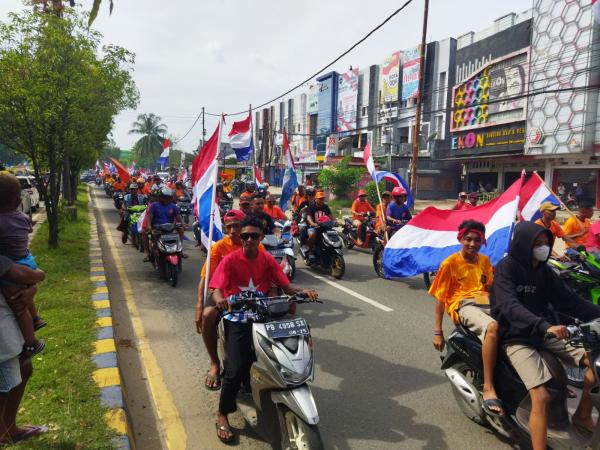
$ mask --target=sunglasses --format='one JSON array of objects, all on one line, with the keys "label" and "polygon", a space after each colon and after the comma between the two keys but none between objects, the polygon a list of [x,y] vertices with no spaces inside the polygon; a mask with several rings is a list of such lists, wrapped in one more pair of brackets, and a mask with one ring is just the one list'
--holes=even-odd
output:
[{"label": "sunglasses", "polygon": [[241,232],[240,237],[243,241],[252,240],[257,240],[260,238],[261,234],[262,233],[242,233]]}]

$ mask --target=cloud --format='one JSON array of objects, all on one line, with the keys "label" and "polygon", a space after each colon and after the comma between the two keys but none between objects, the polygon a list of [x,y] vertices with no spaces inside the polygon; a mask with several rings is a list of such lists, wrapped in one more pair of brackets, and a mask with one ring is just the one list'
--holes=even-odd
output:
[{"label": "cloud", "polygon": [[201,46],[202,52],[210,56],[213,61],[221,64],[225,62],[225,46],[223,42],[219,40],[210,40]]}]

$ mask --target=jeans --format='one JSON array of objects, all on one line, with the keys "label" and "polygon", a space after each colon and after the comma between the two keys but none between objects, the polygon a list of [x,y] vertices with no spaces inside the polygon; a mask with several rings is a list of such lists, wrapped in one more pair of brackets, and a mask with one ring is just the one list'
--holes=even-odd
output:
[{"label": "jeans", "polygon": [[252,324],[232,322],[224,320],[224,327],[226,359],[224,362],[224,373],[222,382],[219,406],[219,412],[222,414],[228,414],[237,410],[236,397],[239,389],[242,383],[249,384],[250,369],[254,360],[255,356],[252,349]]}]

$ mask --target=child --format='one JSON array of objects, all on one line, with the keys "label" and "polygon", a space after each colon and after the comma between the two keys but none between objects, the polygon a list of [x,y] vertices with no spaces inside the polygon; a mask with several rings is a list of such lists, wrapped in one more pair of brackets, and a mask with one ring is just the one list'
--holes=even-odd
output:
[{"label": "child", "polygon": [[[28,246],[28,235],[32,230],[32,223],[28,216],[17,209],[21,201],[21,186],[19,180],[13,175],[4,171],[0,176],[0,254],[8,257],[18,264],[25,265],[32,269],[37,269],[36,261],[29,251]],[[44,341],[36,339],[35,331],[47,325],[38,315],[33,299],[33,294],[15,297],[16,293],[22,290],[22,286],[16,285],[4,280],[0,280],[0,287],[10,307],[15,315],[25,342],[21,356],[24,359],[30,358],[43,350],[45,346]]]},{"label": "child", "polygon": [[459,225],[458,239],[462,246],[460,251],[451,255],[442,262],[429,292],[433,296],[437,299],[433,343],[435,349],[442,352],[444,345],[442,322],[445,309],[456,325],[460,323],[478,336],[483,343],[482,352],[484,375],[483,396],[485,413],[496,416],[502,416],[504,411],[494,389],[493,378],[496,359],[498,339],[498,324],[491,316],[488,291],[492,283],[493,274],[491,262],[488,257],[479,253],[482,244],[485,244],[485,227],[482,223],[469,219]]}]

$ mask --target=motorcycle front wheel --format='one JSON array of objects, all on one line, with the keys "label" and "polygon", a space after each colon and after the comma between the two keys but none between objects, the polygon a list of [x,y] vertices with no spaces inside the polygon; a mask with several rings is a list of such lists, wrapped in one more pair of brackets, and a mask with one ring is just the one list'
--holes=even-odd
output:
[{"label": "motorcycle front wheel", "polygon": [[333,277],[337,279],[341,279],[345,272],[345,262],[343,256],[338,254],[334,254],[331,258],[331,265],[330,272]]},{"label": "motorcycle front wheel", "polygon": [[178,275],[179,271],[177,266],[173,264],[167,263],[167,274],[168,280],[172,287],[176,287],[178,280]]},{"label": "motorcycle front wheel", "polygon": [[374,269],[376,273],[379,277],[384,278],[383,257],[383,253],[384,247],[380,246],[382,245],[377,245],[373,255],[373,263]]},{"label": "motorcycle front wheel", "polygon": [[305,422],[292,411],[284,406],[280,406],[278,414],[279,418],[281,435],[282,439],[280,447],[284,450],[300,449],[305,450],[319,450],[324,448],[322,439],[318,427],[314,425],[310,425]]}]

